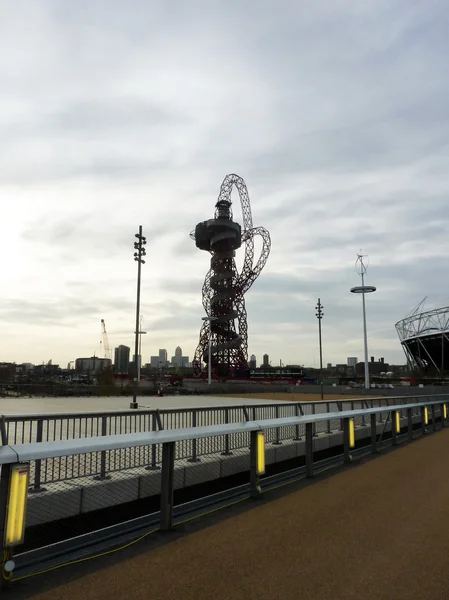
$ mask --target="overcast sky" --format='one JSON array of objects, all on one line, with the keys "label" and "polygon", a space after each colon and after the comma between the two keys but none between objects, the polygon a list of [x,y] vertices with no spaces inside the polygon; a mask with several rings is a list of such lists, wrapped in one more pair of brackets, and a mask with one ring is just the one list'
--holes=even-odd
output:
[{"label": "overcast sky", "polygon": [[[134,343],[136,264],[133,260],[134,235],[141,223],[148,240],[148,259],[143,268],[142,302],[144,362],[161,347],[171,356],[177,344],[192,358],[203,314],[200,289],[209,265],[209,255],[196,249],[188,234],[198,222],[212,216],[221,181],[228,172],[244,177],[251,197],[254,226],[265,226],[272,235],[272,251],[265,269],[248,294],[249,350],[260,359],[266,351],[273,363],[318,364],[317,322],[314,306],[319,296],[324,306],[323,332],[324,362],[345,362],[347,356],[363,357],[361,298],[348,291],[360,282],[354,266],[359,249],[370,256],[366,282],[379,288],[367,301],[369,354],[393,363],[405,363],[394,325],[427,295],[429,308],[448,305],[449,80],[447,73],[449,6],[445,0],[251,0],[103,0],[52,1],[0,0],[0,137],[1,251],[0,361],[67,363],[79,356],[102,356],[100,318],[106,321],[111,346]],[[241,220],[237,194],[233,195],[235,218]]]}]

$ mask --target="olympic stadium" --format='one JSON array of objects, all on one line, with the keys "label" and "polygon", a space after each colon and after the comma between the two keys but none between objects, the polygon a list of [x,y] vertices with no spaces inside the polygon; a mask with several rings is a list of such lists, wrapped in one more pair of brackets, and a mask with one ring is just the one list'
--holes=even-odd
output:
[{"label": "olympic stadium", "polygon": [[397,333],[408,362],[411,367],[429,375],[439,376],[443,377],[445,372],[449,372],[449,306],[422,312],[426,297],[412,313],[395,325]]}]

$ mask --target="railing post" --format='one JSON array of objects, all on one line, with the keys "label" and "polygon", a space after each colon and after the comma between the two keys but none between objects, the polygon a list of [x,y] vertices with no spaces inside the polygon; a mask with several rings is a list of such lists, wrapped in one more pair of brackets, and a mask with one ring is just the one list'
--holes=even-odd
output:
[{"label": "railing post", "polygon": [[[327,434],[331,434],[331,422],[329,419],[326,424],[326,432]],[[326,402],[326,412],[329,413],[330,411],[330,403],[328,402]]]},{"label": "railing post", "polygon": [[372,453],[377,453],[377,427],[376,414],[374,413],[370,415],[371,435],[371,445]]},{"label": "railing post", "polygon": [[[111,476],[106,475],[106,451],[101,451],[100,458],[100,474],[94,477],[95,480],[107,480],[111,478]],[[107,436],[107,416],[103,415],[101,418],[101,436]]]},{"label": "railing post", "polygon": [[5,415],[2,415],[0,423],[1,444],[4,445],[8,445],[8,430],[6,424],[6,420]]},{"label": "railing post", "polygon": [[436,409],[435,404],[432,404],[431,406],[432,418],[432,428],[435,433],[437,431],[436,414]]},{"label": "railing post", "polygon": [[344,457],[344,463],[347,464],[351,463],[350,444],[350,425],[348,416],[343,419],[343,435]]},{"label": "railing post", "polygon": [[[302,439],[300,435],[300,427],[301,426],[297,425],[295,427],[295,432],[296,434],[294,440],[297,441],[301,440]],[[296,415],[297,417],[302,416],[301,406],[298,402],[295,407],[296,411]]]},{"label": "railing post", "polygon": [[[187,462],[193,463],[200,462],[200,460],[197,455],[197,439],[193,439],[192,442],[192,456]],[[197,412],[195,409],[192,413],[192,427],[196,428],[197,424]]]},{"label": "railing post", "polygon": [[413,440],[413,423],[412,408],[408,408],[407,411],[407,418],[408,436],[408,440],[411,441]]},{"label": "railing post", "polygon": [[[273,445],[281,445],[282,443],[280,439],[280,429],[278,426],[276,429],[276,437],[274,443],[273,441]],[[279,419],[279,406],[276,406],[275,409],[275,418],[278,419]]]},{"label": "railing post", "polygon": [[[29,490],[30,493],[36,493],[40,492],[45,491],[46,488],[41,488],[41,459],[36,459],[34,467],[34,479],[33,486]],[[43,438],[43,419],[38,419],[37,423],[36,442],[42,442]]]},{"label": "railing post", "polygon": [[[343,408],[341,400],[336,402],[339,412],[342,412]],[[343,419],[340,419],[340,431],[343,431]]]},{"label": "railing post", "polygon": [[261,491],[258,474],[257,473],[257,453],[258,431],[251,431],[250,438],[250,497],[254,499],[260,497]]},{"label": "railing post", "polygon": [[313,430],[312,423],[306,423],[306,443],[305,441],[306,449],[305,447],[306,453],[306,475],[309,479],[313,477]]},{"label": "railing post", "polygon": [[396,416],[399,412],[395,410],[391,410],[391,423],[392,441],[392,445],[395,446],[398,444],[396,426]]},{"label": "railing post", "polygon": [[[161,468],[157,463],[157,445],[152,443],[151,448],[151,464],[145,470],[158,470]],[[151,415],[152,421],[151,429],[153,432],[158,431],[158,413],[156,412]]]},{"label": "railing post", "polygon": [[[225,436],[225,448],[221,455],[226,456],[227,456],[234,454],[230,451],[229,444],[229,436],[227,433]],[[229,409],[225,407],[225,423],[228,424],[229,422]]]},{"label": "railing post", "polygon": [[[313,426],[313,437],[318,437],[318,435],[316,431],[316,424],[314,421]],[[314,415],[316,414],[316,410],[315,403],[313,403],[312,406],[312,414]]]},{"label": "railing post", "polygon": [[160,520],[160,529],[163,531],[167,531],[172,528],[173,520],[173,502],[174,480],[174,469],[175,447],[175,442],[168,442],[163,444],[162,445],[162,461],[161,484]]}]

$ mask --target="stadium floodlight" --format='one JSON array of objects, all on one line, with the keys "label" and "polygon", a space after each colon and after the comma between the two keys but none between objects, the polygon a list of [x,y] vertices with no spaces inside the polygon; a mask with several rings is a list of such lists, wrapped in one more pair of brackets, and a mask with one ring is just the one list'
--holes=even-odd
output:
[{"label": "stadium floodlight", "polygon": [[356,269],[362,280],[362,285],[351,288],[350,292],[355,293],[362,294],[363,319],[364,337],[364,343],[365,363],[364,367],[365,375],[365,388],[370,389],[369,378],[368,348],[367,337],[366,314],[365,294],[375,292],[377,287],[365,285],[364,279],[367,269],[367,265],[364,264],[363,260],[367,255],[357,254]]}]

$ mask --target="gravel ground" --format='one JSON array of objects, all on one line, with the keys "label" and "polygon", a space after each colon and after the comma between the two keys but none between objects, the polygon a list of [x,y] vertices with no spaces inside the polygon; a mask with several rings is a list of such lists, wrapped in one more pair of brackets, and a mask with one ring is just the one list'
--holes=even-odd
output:
[{"label": "gravel ground", "polygon": [[[317,480],[299,490],[284,488],[282,496],[243,511],[237,508],[233,516],[192,533],[171,539],[163,545],[129,558],[117,553],[107,567],[98,563],[90,573],[75,572],[77,578],[67,583],[56,582],[46,592],[31,596],[29,586],[27,596],[40,600],[147,600],[274,600],[331,600],[392,600],[449,599],[449,583],[445,574],[449,564],[449,481],[447,470],[448,429],[376,458]],[[74,567],[66,570],[66,576],[74,577]]]}]

